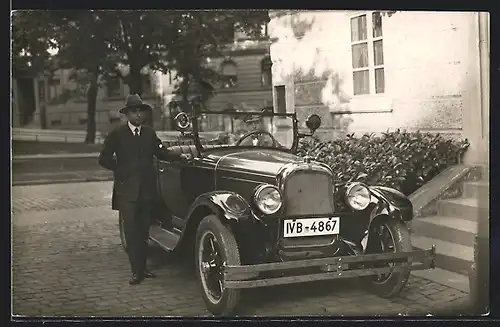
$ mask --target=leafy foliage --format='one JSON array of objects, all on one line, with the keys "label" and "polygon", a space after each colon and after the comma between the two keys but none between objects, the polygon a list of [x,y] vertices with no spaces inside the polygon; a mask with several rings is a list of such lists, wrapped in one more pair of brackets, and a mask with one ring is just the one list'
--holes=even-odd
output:
[{"label": "leafy foliage", "polygon": [[333,170],[336,182],[341,183],[346,182],[362,173],[368,174],[366,182],[370,185],[378,185],[396,188],[406,195],[409,195],[449,166],[457,164],[469,146],[468,140],[455,141],[446,139],[440,134],[398,131],[384,133],[380,136],[372,134],[365,134],[357,138],[353,133],[342,139],[322,142],[315,138],[302,139],[299,145],[298,155],[303,156],[307,154],[321,162],[328,164]]},{"label": "leafy foliage", "polygon": [[176,79],[181,81],[178,85],[177,92],[181,94],[186,107],[190,85],[194,85],[193,90],[200,95],[201,101],[204,102],[216,93],[214,85],[219,82],[221,77],[218,70],[209,67],[206,63],[206,58],[210,56],[219,56],[223,54],[223,45],[233,41],[235,31],[243,32],[252,38],[260,35],[262,25],[270,20],[265,10],[254,11],[218,10],[216,11],[183,11],[177,12],[177,18],[173,20],[176,25],[175,31],[177,32],[173,37],[172,43],[167,54],[167,68],[176,71]]},{"label": "leafy foliage", "polygon": [[[130,93],[142,94],[143,82],[141,71],[145,68],[164,72],[175,70],[181,81],[179,88],[186,103],[190,83],[197,84],[203,101],[214,93],[213,83],[218,81],[218,72],[205,66],[204,59],[207,55],[220,54],[221,45],[232,40],[235,30],[243,31],[252,36],[260,33],[261,25],[269,20],[267,11],[238,11],[232,10],[220,11],[151,11],[141,10],[127,11],[63,10],[61,11],[18,11],[13,14],[13,67],[15,72],[29,70],[35,75],[54,67],[72,68],[89,75],[88,84],[83,86],[87,91],[88,109],[88,142],[93,142],[95,133],[95,116],[97,91],[99,87],[99,77],[119,76],[128,84]],[[50,56],[49,48],[58,48],[58,56]],[[124,73],[119,67],[128,67],[128,73]]]},{"label": "leafy foliage", "polygon": [[26,73],[31,74],[36,74],[45,70],[51,70],[53,64],[49,50],[57,45],[53,41],[53,25],[49,18],[48,12],[44,11],[14,11],[12,14],[12,56],[13,76]]}]

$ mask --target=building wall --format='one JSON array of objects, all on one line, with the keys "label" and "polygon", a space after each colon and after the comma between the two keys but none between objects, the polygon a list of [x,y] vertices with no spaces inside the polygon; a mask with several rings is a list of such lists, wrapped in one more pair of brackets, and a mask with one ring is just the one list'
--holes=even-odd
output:
[{"label": "building wall", "polygon": [[[462,135],[463,113],[471,105],[467,98],[468,86],[472,68],[470,62],[478,59],[470,53],[471,22],[475,13],[443,12],[397,12],[390,17],[382,16],[383,67],[385,75],[385,89],[383,94],[374,94],[372,81],[372,95],[354,95],[351,37],[351,18],[355,15],[364,14],[371,15],[371,12],[330,11],[316,12],[300,12],[272,17],[269,27],[270,35],[274,40],[271,50],[274,85],[286,85],[287,111],[296,111],[302,122],[310,113],[318,113],[324,121],[320,135],[333,137],[352,132],[376,132],[398,128],[436,132],[458,135]],[[373,54],[369,52],[369,59],[373,63]],[[372,31],[368,25],[368,33]]]},{"label": "building wall", "polygon": [[[70,78],[71,74],[71,70],[59,70],[54,73],[52,80],[47,77],[40,76],[34,80],[35,88],[36,110],[32,121],[26,127],[41,128],[41,114],[43,106],[45,106],[45,113],[48,129],[86,130],[87,110],[87,103],[84,89],[78,94],[73,93],[77,88],[77,83]],[[125,97],[128,93],[128,87],[119,79],[119,92],[112,96],[108,96],[105,83],[98,91],[96,109],[96,114],[97,130],[103,132],[107,132],[123,119],[118,110],[124,105]],[[143,99],[155,108],[159,106],[160,101],[155,92],[153,82],[151,88],[144,91]],[[151,74],[151,79],[155,80],[154,74]]]},{"label": "building wall", "polygon": [[[238,78],[237,83],[234,87],[228,88],[216,87],[216,93],[214,97],[207,102],[207,109],[212,110],[224,110],[231,106],[235,109],[255,108],[257,111],[271,104],[272,100],[272,88],[271,84],[263,85],[262,80],[261,62],[269,52],[265,48],[261,53],[253,54],[247,54],[243,52],[228,57],[236,64],[236,70]],[[210,61],[210,66],[217,70],[224,58],[215,58]]]}]

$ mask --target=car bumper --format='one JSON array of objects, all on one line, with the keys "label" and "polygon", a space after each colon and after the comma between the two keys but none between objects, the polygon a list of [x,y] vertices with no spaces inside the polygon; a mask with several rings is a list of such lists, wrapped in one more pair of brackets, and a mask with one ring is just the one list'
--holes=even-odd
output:
[{"label": "car bumper", "polygon": [[[435,265],[436,249],[433,245],[431,249],[397,253],[366,254],[355,256],[332,257],[326,258],[249,265],[235,266],[224,266],[224,286],[227,288],[251,288],[325,280],[348,278],[417,270],[433,269]],[[321,272],[310,274],[290,274],[294,269],[318,267]],[[274,271],[281,271],[290,276],[266,278],[260,278],[259,274]],[[350,266],[390,264],[391,262],[395,265],[378,268],[359,268]]]}]

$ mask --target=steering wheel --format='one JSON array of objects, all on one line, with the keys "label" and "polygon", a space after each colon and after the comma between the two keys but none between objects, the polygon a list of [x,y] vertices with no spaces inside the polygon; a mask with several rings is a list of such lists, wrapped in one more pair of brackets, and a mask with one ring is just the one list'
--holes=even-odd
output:
[{"label": "steering wheel", "polygon": [[235,144],[235,146],[239,146],[243,141],[244,140],[253,135],[261,135],[265,134],[269,136],[271,138],[273,147],[278,147],[279,144],[272,134],[266,131],[252,131],[242,136]]}]

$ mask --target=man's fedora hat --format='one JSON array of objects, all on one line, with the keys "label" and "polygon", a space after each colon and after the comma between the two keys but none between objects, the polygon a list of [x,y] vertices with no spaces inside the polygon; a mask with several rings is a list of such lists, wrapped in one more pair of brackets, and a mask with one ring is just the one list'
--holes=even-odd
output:
[{"label": "man's fedora hat", "polygon": [[124,107],[118,111],[121,113],[126,113],[129,109],[136,108],[141,108],[147,110],[152,110],[151,106],[143,102],[141,98],[138,94],[131,94],[126,97],[126,100],[125,107]]}]

